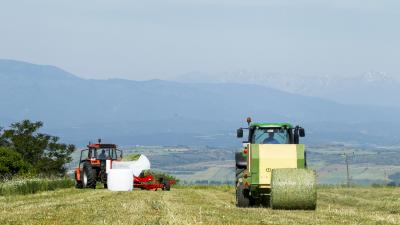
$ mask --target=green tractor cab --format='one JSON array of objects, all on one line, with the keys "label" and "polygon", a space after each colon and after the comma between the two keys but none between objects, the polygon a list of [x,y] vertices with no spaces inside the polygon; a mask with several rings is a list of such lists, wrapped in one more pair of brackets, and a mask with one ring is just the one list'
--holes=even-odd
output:
[{"label": "green tractor cab", "polygon": [[235,154],[236,168],[236,203],[238,207],[247,207],[255,205],[262,205],[276,209],[315,209],[316,205],[316,176],[314,170],[307,169],[306,152],[303,144],[299,143],[300,137],[305,137],[305,130],[301,127],[297,126],[293,127],[290,123],[251,123],[251,119],[248,117],[248,128],[238,128],[237,133],[237,138],[243,138],[244,129],[248,129],[248,135],[243,143],[243,149]]}]

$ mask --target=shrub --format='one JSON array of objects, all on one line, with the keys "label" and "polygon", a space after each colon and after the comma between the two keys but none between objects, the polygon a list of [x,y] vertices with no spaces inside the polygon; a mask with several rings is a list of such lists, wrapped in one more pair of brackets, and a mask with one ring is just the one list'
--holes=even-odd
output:
[{"label": "shrub", "polygon": [[4,147],[0,147],[0,175],[2,178],[6,177],[10,177],[17,174],[25,174],[29,172],[31,167],[30,166],[30,165],[23,160],[21,155],[16,151],[12,149]]}]

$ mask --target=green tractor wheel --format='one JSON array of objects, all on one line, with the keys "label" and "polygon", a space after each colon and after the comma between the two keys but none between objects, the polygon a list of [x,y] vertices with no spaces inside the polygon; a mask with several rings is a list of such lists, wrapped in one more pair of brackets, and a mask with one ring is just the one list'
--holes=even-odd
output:
[{"label": "green tractor wheel", "polygon": [[85,162],[83,166],[83,171],[81,179],[83,188],[91,188],[95,189],[96,187],[96,170],[92,168],[92,167],[89,163]]},{"label": "green tractor wheel", "polygon": [[250,207],[251,205],[251,200],[249,195],[249,197],[245,196],[243,187],[241,186],[240,186],[236,188],[236,206],[239,207]]},{"label": "green tractor wheel", "polygon": [[272,169],[271,186],[271,193],[270,204],[273,209],[290,209],[311,210],[315,210],[316,206],[317,199],[316,184],[316,175],[314,170],[306,169]]}]

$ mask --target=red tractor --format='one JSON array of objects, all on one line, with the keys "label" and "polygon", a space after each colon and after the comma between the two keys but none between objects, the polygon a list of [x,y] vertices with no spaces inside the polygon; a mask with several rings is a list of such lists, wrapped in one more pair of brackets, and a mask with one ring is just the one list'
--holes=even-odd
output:
[{"label": "red tractor", "polygon": [[106,160],[117,161],[122,160],[122,151],[117,149],[117,146],[114,144],[102,144],[99,138],[98,143],[94,144],[89,143],[87,146],[88,149],[83,150],[82,149],[78,167],[75,170],[76,188],[96,188],[96,183],[100,182],[104,184],[104,188],[108,188],[107,187]]}]

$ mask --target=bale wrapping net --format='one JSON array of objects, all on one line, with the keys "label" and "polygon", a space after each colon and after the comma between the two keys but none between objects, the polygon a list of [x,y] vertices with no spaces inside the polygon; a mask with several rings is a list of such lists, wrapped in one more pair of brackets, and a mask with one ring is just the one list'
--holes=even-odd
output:
[{"label": "bale wrapping net", "polygon": [[270,201],[272,209],[293,209],[314,210],[316,207],[317,196],[316,185],[316,174],[314,170],[306,169],[273,169],[272,173],[271,182],[271,197]]}]

